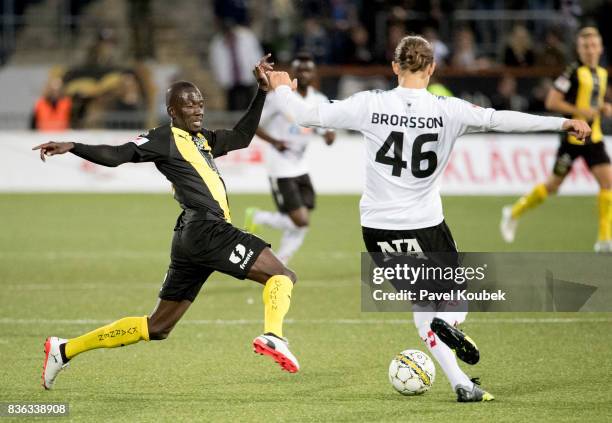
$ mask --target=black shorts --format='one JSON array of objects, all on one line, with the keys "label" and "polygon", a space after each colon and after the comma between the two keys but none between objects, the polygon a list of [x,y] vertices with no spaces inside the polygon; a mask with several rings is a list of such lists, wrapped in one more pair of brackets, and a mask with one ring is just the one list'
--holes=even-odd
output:
[{"label": "black shorts", "polygon": [[448,227],[444,221],[436,226],[411,230],[387,230],[362,227],[363,238],[368,252],[388,252],[391,248],[397,253],[418,251],[427,252],[450,253],[456,253],[457,249],[456,244]]},{"label": "black shorts", "polygon": [[[363,237],[368,253],[385,253],[383,254],[370,254],[374,262],[378,267],[393,267],[397,264],[403,265],[409,263],[412,267],[423,265],[434,267],[454,267],[460,265],[460,259],[456,244],[448,227],[444,221],[436,226],[411,230],[387,230],[362,227]],[[453,281],[445,281],[430,280],[422,282],[430,290],[446,291],[453,288]],[[419,282],[414,286],[407,285],[403,282],[390,281],[398,292],[407,288],[420,289]],[[413,257],[400,253],[414,253]],[[433,256],[426,253],[444,253]],[[423,257],[418,256],[423,251]],[[427,260],[421,260],[426,256]]]},{"label": "black shorts", "polygon": [[273,196],[276,206],[281,213],[288,213],[301,207],[305,207],[311,210],[315,209],[315,194],[314,189],[308,174],[304,174],[296,177],[280,178],[270,178]]},{"label": "black shorts", "polygon": [[218,218],[212,219],[206,212],[200,213],[188,210],[179,216],[174,232],[171,251],[171,262],[159,295],[161,299],[177,301],[188,300],[193,302],[207,278],[216,270],[239,279],[245,279],[250,269],[262,251],[271,245],[254,235],[245,232]]},{"label": "black shorts", "polygon": [[558,149],[556,159],[553,168],[553,173],[560,177],[565,177],[571,170],[574,160],[579,157],[583,158],[589,168],[599,164],[610,163],[610,159],[606,151],[604,142],[588,143],[581,145],[570,144],[563,137]]}]

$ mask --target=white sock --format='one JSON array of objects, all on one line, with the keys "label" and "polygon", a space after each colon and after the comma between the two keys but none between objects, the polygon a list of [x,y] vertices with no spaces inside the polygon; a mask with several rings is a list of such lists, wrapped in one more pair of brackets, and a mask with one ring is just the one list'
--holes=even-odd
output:
[{"label": "white sock", "polygon": [[277,229],[285,230],[290,229],[295,229],[296,227],[292,220],[290,219],[288,215],[277,212],[272,212],[259,210],[254,213],[253,220],[255,224],[268,226]]},{"label": "white sock", "polygon": [[291,258],[303,243],[308,227],[297,227],[293,229],[288,229],[284,231],[280,242],[280,246],[278,250],[277,254],[280,260],[285,264],[287,264]]},{"label": "white sock", "polygon": [[437,308],[436,317],[440,318],[444,320],[451,325],[455,326],[464,322],[466,318],[468,310],[468,302],[463,300],[462,301],[444,302],[439,303]]},{"label": "white sock", "polygon": [[457,362],[456,357],[452,350],[437,337],[430,328],[430,319],[435,316],[440,317],[433,311],[427,311],[427,308],[419,308],[416,306],[412,309],[415,310],[414,315],[414,321],[420,337],[424,340],[430,352],[443,370],[449,381],[453,390],[460,384],[465,386],[469,389],[473,388],[473,383],[466,374],[462,371]]}]

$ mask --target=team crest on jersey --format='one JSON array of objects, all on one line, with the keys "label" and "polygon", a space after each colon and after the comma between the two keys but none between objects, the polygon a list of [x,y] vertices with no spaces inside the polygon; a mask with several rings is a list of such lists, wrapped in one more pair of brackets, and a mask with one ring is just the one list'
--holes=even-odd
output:
[{"label": "team crest on jersey", "polygon": [[211,149],[207,146],[206,139],[204,138],[194,138],[194,142],[197,148],[201,151],[208,151]]}]

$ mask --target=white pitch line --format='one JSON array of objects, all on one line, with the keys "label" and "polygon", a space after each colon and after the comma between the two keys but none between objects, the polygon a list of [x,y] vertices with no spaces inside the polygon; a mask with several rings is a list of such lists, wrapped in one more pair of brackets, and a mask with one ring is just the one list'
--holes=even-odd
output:
[{"label": "white pitch line", "polygon": [[[541,324],[593,323],[612,323],[612,318],[497,318],[491,319],[467,319],[466,324],[473,324],[477,325],[486,324],[524,324],[528,323]],[[312,324],[316,325],[323,324],[350,325],[412,325],[414,321],[405,319],[390,319],[386,320],[378,319],[286,319],[285,324]],[[105,320],[95,319],[19,319],[6,317],[0,319],[0,325],[33,325],[38,324],[61,325],[100,325],[109,323],[113,321],[112,319]],[[264,320],[254,319],[207,319],[199,320],[185,320],[180,322],[181,325],[200,325],[204,326],[225,325],[230,326],[257,325],[261,324]]]}]

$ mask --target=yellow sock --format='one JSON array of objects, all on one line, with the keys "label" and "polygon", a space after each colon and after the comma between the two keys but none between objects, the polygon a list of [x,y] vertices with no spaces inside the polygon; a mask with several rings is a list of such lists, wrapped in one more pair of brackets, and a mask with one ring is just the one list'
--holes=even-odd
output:
[{"label": "yellow sock", "polygon": [[265,322],[264,325],[264,333],[272,333],[277,336],[282,337],[282,330],[283,320],[290,307],[291,294],[293,286],[291,279],[283,275],[274,275],[267,281],[263,291],[264,313]]},{"label": "yellow sock", "polygon": [[608,240],[612,239],[612,190],[601,189],[598,196],[599,219],[598,240]]},{"label": "yellow sock", "polygon": [[79,354],[86,351],[99,348],[111,348],[118,347],[135,343],[141,340],[149,341],[149,337],[147,320],[147,316],[142,317],[127,317],[114,322],[73,339],[69,339],[65,347],[65,354],[68,360]]},{"label": "yellow sock", "polygon": [[540,204],[545,200],[548,195],[547,189],[544,184],[537,184],[531,192],[525,195],[518,200],[512,207],[512,217],[516,219],[520,217],[523,213],[530,209],[535,207]]}]

